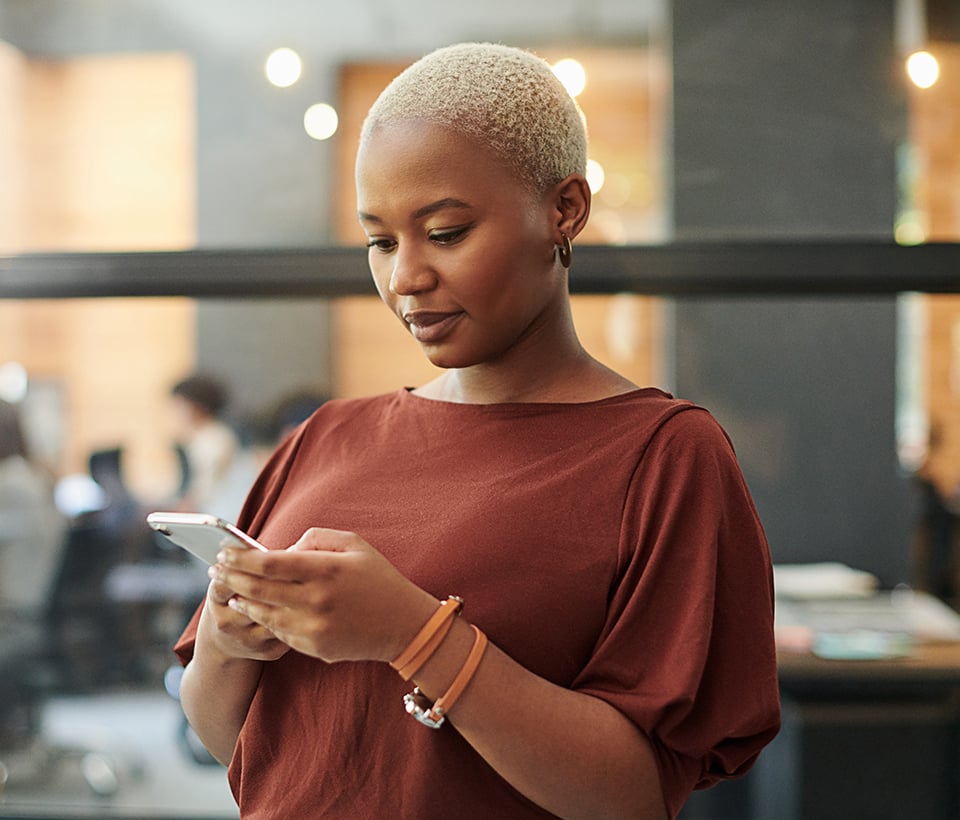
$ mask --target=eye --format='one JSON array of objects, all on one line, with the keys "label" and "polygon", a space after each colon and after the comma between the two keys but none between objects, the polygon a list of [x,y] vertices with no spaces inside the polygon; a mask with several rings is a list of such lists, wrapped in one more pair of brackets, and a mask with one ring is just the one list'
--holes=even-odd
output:
[{"label": "eye", "polygon": [[454,228],[433,230],[429,233],[429,237],[432,242],[441,245],[451,245],[455,244],[465,237],[472,227],[472,224]]},{"label": "eye", "polygon": [[396,243],[393,239],[379,238],[371,238],[367,243],[367,248],[376,250],[382,253],[388,253],[396,247]]}]

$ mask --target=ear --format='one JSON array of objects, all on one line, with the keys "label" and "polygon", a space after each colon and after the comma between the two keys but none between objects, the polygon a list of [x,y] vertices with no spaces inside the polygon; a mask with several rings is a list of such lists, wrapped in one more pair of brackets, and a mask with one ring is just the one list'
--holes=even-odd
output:
[{"label": "ear", "polygon": [[556,222],[555,226],[557,235],[553,238],[558,245],[561,241],[561,233],[573,240],[583,230],[589,218],[592,196],[586,178],[581,174],[575,173],[569,175],[556,185],[555,192]]}]

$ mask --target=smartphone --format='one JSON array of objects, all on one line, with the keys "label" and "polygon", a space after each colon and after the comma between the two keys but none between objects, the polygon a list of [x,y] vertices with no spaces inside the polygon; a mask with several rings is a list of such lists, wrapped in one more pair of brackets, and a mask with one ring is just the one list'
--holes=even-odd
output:
[{"label": "smartphone", "polygon": [[199,513],[153,512],[147,516],[147,523],[155,531],[165,536],[175,544],[209,564],[215,564],[217,555],[224,547],[234,547],[267,550],[264,546],[232,524],[213,515]]}]

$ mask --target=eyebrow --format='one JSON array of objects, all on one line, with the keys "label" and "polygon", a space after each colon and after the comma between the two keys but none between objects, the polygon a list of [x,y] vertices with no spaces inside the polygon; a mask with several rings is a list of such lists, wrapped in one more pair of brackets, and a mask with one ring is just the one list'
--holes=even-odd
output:
[{"label": "eyebrow", "polygon": [[[439,211],[452,208],[457,209],[467,209],[471,207],[467,202],[454,198],[443,198],[432,203],[426,205],[413,212],[412,216],[416,221]],[[360,220],[377,223],[382,223],[382,219],[375,215],[360,211],[358,214]]]}]

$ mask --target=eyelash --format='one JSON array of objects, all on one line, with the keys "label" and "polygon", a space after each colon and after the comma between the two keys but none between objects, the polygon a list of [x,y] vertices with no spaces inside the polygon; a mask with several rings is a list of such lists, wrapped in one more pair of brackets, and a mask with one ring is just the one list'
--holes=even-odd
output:
[{"label": "eyelash", "polygon": [[436,232],[430,235],[430,240],[442,245],[447,245],[454,244],[462,238],[469,230],[472,226],[469,225],[460,227]]},{"label": "eyelash", "polygon": [[[434,232],[429,235],[429,239],[436,244],[443,246],[448,246],[453,245],[460,241],[470,229],[473,225],[467,225],[457,228]],[[395,240],[380,238],[375,238],[367,242],[367,248],[374,248],[383,253],[387,253],[391,251],[397,246]]]}]

